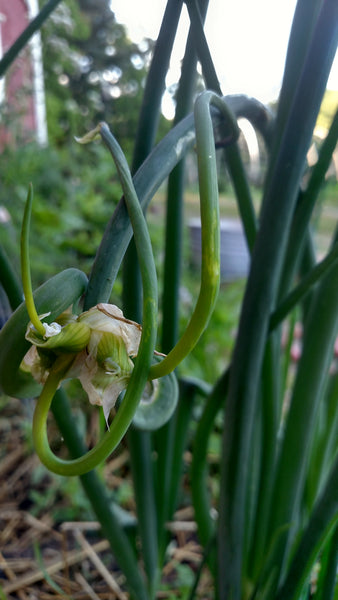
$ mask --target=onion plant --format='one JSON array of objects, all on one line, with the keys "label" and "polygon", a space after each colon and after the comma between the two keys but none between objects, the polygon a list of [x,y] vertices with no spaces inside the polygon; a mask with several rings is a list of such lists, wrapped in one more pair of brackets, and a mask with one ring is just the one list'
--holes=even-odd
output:
[{"label": "onion plant", "polygon": [[[338,111],[321,146],[317,162],[310,169],[306,160],[337,45],[338,33],[338,5],[336,0],[298,0],[292,25],[281,91],[275,114],[256,99],[240,96],[223,96],[203,27],[207,0],[186,0],[191,22],[177,95],[176,115],[171,131],[155,146],[155,140],[167,70],[183,2],[168,0],[147,80],[131,169],[108,124],[102,123],[78,140],[84,144],[98,137],[110,153],[121,184],[121,199],[107,225],[89,275],[72,268],[59,274],[32,292],[28,241],[33,188],[30,184],[22,231],[22,278],[24,297],[5,254],[0,254],[1,280],[14,312],[0,333],[0,382],[3,393],[18,397],[37,396],[32,432],[36,450],[46,467],[65,476],[79,476],[125,580],[131,599],[150,600],[156,597],[170,539],[166,526],[178,506],[184,450],[191,443],[190,492],[203,556],[189,598],[198,598],[198,580],[204,564],[214,578],[210,595],[221,600],[334,600],[336,587],[338,514],[338,375],[333,346],[338,333],[338,227],[325,256],[318,260],[310,224],[337,141]],[[232,182],[250,254],[250,264],[231,361],[213,384],[180,375],[180,363],[192,350],[212,318],[220,281],[220,228],[217,163],[226,165]],[[200,289],[195,307],[182,334],[179,330],[184,191],[184,159],[193,148],[197,156],[202,240]],[[103,479],[95,471],[125,436],[128,444],[137,515],[135,538],[125,531],[124,522],[108,500]],[[108,430],[90,451],[78,433],[69,400],[60,385],[67,378],[79,378],[91,402],[104,407]],[[247,118],[265,142],[268,160],[260,208],[256,210],[238,142],[238,118]],[[147,208],[163,182],[168,181],[163,280],[158,280],[146,218]],[[220,493],[216,501],[209,492],[208,445],[217,419],[222,421],[222,445],[220,453]],[[49,447],[46,423],[50,407],[69,451],[69,460],[57,458]],[[0,73],[5,70],[32,33],[40,26],[57,3],[50,0],[30,27],[0,63]],[[303,329],[302,351],[293,378],[288,377],[295,317]],[[113,285],[122,264],[123,276],[122,307],[109,304]],[[196,97],[197,61],[201,66],[205,89]],[[158,289],[162,293],[161,337],[158,333]],[[290,338],[285,348],[281,342],[286,330]],[[196,402],[203,406],[196,423]],[[216,160],[217,152],[224,154],[224,163]],[[114,417],[109,414],[116,401]],[[320,571],[314,583],[312,573]]]}]

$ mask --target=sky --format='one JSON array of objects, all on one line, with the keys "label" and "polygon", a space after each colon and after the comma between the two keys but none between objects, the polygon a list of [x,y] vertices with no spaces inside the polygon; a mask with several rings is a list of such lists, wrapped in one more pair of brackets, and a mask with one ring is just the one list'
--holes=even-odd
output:
[{"label": "sky", "polygon": [[[255,97],[264,103],[278,98],[282,78],[287,46],[296,0],[238,0],[231,2],[227,0],[210,0],[205,27],[206,34],[220,83],[224,94],[235,93],[244,93]],[[145,36],[156,40],[167,0],[111,0],[111,7],[118,21],[126,25],[129,36],[134,41],[141,41]],[[167,86],[178,81],[180,62],[184,52],[185,37],[189,26],[189,19],[184,5],[179,32],[175,44],[171,67],[167,80]],[[338,90],[338,56],[337,54],[328,85],[329,88]],[[170,103],[166,109],[170,113]]]}]

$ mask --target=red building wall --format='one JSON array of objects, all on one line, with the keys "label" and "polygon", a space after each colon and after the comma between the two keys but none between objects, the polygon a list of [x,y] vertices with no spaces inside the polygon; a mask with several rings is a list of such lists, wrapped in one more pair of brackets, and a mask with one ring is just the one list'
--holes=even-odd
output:
[{"label": "red building wall", "polygon": [[[5,102],[1,110],[0,133],[0,146],[10,141],[15,143],[21,139],[28,139],[33,137],[36,129],[36,122],[33,91],[33,73],[31,55],[28,45],[17,58],[5,75]],[[28,24],[28,12],[25,0],[0,0],[0,13],[2,15],[1,32],[2,55],[3,55]]]}]

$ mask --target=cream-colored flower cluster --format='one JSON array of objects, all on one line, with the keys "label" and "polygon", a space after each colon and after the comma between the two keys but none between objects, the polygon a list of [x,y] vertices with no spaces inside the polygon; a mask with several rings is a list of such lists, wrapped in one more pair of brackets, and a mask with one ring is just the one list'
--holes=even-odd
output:
[{"label": "cream-colored flower cluster", "polygon": [[127,386],[134,366],[132,359],[137,356],[142,330],[139,324],[124,317],[122,311],[115,305],[101,303],[78,316],[73,315],[69,312],[63,314],[58,318],[56,323],[45,327],[47,333],[43,338],[30,323],[27,328],[26,339],[33,344],[21,363],[21,368],[26,371],[30,371],[35,379],[40,383],[44,384],[58,356],[68,354],[70,358],[70,366],[62,379],[78,378],[87,394],[90,402],[103,407],[104,414],[107,422],[111,410],[114,406],[119,395]]}]

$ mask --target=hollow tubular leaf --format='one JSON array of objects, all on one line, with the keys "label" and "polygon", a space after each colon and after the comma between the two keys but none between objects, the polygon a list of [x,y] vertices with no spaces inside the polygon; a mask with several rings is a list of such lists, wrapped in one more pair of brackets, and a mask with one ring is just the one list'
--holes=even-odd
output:
[{"label": "hollow tubular leaf", "polygon": [[305,528],[302,534],[285,577],[284,581],[280,587],[276,596],[276,600],[283,600],[286,598],[296,600],[306,578],[309,574],[316,558],[319,553],[322,546],[337,526],[338,504],[337,494],[338,484],[338,457],[337,457],[329,475],[325,488],[317,501],[308,523]]},{"label": "hollow tubular leaf", "polygon": [[[168,178],[166,210],[165,250],[162,303],[162,326],[161,349],[164,353],[168,353],[178,341],[179,325],[180,295],[179,291],[182,261],[183,227],[183,213],[185,174],[185,155],[171,172]],[[184,427],[188,427],[189,420],[187,416],[190,412],[193,402],[189,392],[184,398],[184,402],[180,402],[174,416],[165,427],[154,434],[154,446],[158,454],[156,477],[157,526],[160,554],[160,560],[163,561],[167,549],[168,535],[165,525],[172,517],[177,497],[182,463],[183,451]],[[196,85],[196,75],[197,57],[193,33],[190,27],[183,59],[180,79],[176,95],[176,105],[174,123],[174,127],[191,111]],[[208,0],[201,0],[200,4],[203,14],[207,11]]]},{"label": "hollow tubular leaf", "polygon": [[[211,506],[210,497],[207,480],[208,476],[207,453],[209,440],[214,427],[215,419],[219,411],[224,408],[224,404],[227,393],[229,381],[229,369],[227,369],[216,384],[210,394],[208,394],[203,412],[198,424],[194,440],[192,465],[191,472],[192,497],[197,525],[199,538],[204,547],[207,545],[215,534],[216,530],[215,524],[211,515]],[[214,572],[216,568],[215,561],[211,560],[211,568]]]},{"label": "hollow tubular leaf", "polygon": [[332,155],[336,146],[338,138],[338,109],[333,118],[329,131],[320,148],[318,160],[311,170],[309,180],[306,189],[299,192],[298,200],[288,242],[282,277],[280,286],[279,295],[283,295],[287,292],[299,265],[303,250],[308,242],[306,236],[306,230],[309,226],[310,220],[320,191],[323,185],[327,171],[332,160]]},{"label": "hollow tubular leaf", "polygon": [[161,363],[152,366],[150,372],[150,378],[161,377],[174,369],[192,349],[207,325],[215,304],[219,287],[220,271],[220,237],[218,187],[214,137],[210,112],[210,105],[214,104],[221,112],[229,127],[229,134],[235,141],[237,137],[237,124],[223,100],[212,92],[204,92],[197,99],[195,105],[195,120],[199,178],[201,221],[202,249],[201,283],[200,290],[196,305],[190,320],[183,334],[178,342]]},{"label": "hollow tubular leaf", "polygon": [[[221,122],[220,127],[224,140],[220,142],[220,145],[224,144],[224,149],[225,157],[230,176],[233,184],[242,220],[249,250],[252,251],[256,234],[256,220],[252,197],[243,163],[239,151],[237,144],[227,142],[228,134],[225,124]],[[211,90],[221,96],[222,94],[219,82],[203,27],[203,22],[200,10],[196,0],[187,0],[186,2],[191,23],[191,28],[193,33],[198,56],[202,69],[203,75],[207,89]],[[239,99],[236,95],[231,98],[233,105],[244,104],[242,95]]]},{"label": "hollow tubular leaf", "polygon": [[[261,212],[260,227],[256,240],[242,311],[230,375],[229,392],[225,425],[223,435],[223,456],[222,463],[219,538],[219,591],[221,600],[231,597],[235,600],[240,599],[245,525],[245,508],[249,460],[260,378],[270,315],[275,302],[287,238],[294,209],[306,155],[336,50],[338,33],[338,3],[334,0],[325,0],[318,18],[304,67],[302,71],[277,153],[270,163]],[[276,219],[276,204],[278,208],[278,219]]]},{"label": "hollow tubular leaf", "polygon": [[[155,139],[161,111],[161,105],[170,58],[177,30],[182,7],[182,0],[168,0],[158,36],[153,53],[150,68],[147,76],[139,118],[133,154],[132,169],[133,174],[147,157],[152,149]],[[151,597],[155,594],[159,573],[158,535],[159,507],[154,504],[159,501],[155,493],[154,478],[154,463],[151,451],[151,441],[148,433],[138,431],[132,427],[128,433],[128,442],[131,458],[131,464],[137,508],[137,512],[144,564],[147,575],[149,592]],[[124,256],[123,267],[123,287],[122,298],[124,311],[138,322],[141,317],[141,304],[142,294],[139,267],[135,245],[132,239]],[[150,411],[153,415],[153,409],[160,416],[155,404]],[[163,526],[160,534],[166,533]],[[173,407],[174,402],[167,403]],[[162,387],[163,381],[158,383]],[[152,417],[148,413],[148,419]],[[168,459],[171,453],[167,453]]]},{"label": "hollow tubular leaf", "polygon": [[162,98],[165,87],[165,80],[169,65],[170,59],[182,8],[183,0],[167,0],[166,8],[163,17],[160,30],[158,36],[153,53],[153,56],[146,82],[138,124],[131,171],[133,175],[149,154],[153,146],[159,119]]},{"label": "hollow tubular leaf", "polygon": [[22,279],[24,295],[28,313],[31,321],[33,325],[39,334],[44,337],[45,333],[45,329],[37,313],[33,296],[30,270],[29,249],[29,235],[33,195],[33,187],[30,183],[27,197],[24,214],[21,235],[21,263]]},{"label": "hollow tubular leaf", "polygon": [[323,275],[333,266],[338,259],[338,244],[337,242],[324,259],[318,263],[316,265],[312,270],[307,273],[299,283],[280,303],[272,314],[270,320],[269,327],[270,331],[276,328],[297,304],[305,298],[306,296],[318,282]]},{"label": "hollow tubular leaf", "polygon": [[338,263],[323,278],[318,288],[311,304],[311,308],[307,318],[302,355],[300,360],[292,396],[276,474],[270,519],[270,531],[272,532],[286,524],[293,524],[280,539],[275,551],[273,566],[281,572],[286,561],[287,553],[296,531],[300,516],[300,502],[303,491],[308,465],[308,459],[319,406],[322,398],[325,381],[331,363],[334,343],[338,329]]}]

